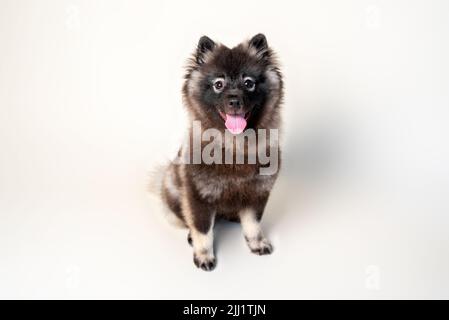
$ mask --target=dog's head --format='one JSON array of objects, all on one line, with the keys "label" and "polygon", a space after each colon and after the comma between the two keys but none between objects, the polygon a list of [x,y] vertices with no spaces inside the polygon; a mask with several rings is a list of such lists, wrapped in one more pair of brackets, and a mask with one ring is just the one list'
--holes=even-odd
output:
[{"label": "dog's head", "polygon": [[195,119],[201,121],[204,126],[220,129],[226,128],[234,134],[238,134],[249,128],[278,127],[278,108],[282,98],[282,78],[272,50],[269,48],[266,38],[263,34],[259,34],[231,49],[215,42],[206,36],[200,38],[197,49],[189,63],[187,70],[186,79],[183,91],[187,106]]}]

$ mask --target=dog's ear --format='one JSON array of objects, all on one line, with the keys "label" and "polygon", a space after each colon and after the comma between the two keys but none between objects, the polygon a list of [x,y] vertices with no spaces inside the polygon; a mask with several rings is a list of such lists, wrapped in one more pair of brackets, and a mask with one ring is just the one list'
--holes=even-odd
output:
[{"label": "dog's ear", "polygon": [[269,50],[267,40],[264,34],[258,33],[260,34],[255,35],[249,42],[249,47],[254,50],[255,50],[256,55],[261,58],[267,58],[269,54]]},{"label": "dog's ear", "polygon": [[198,44],[196,54],[196,62],[201,65],[201,64],[205,63],[206,60],[208,55],[213,51],[216,45],[215,42],[208,37],[206,36],[202,36],[199,41]]}]

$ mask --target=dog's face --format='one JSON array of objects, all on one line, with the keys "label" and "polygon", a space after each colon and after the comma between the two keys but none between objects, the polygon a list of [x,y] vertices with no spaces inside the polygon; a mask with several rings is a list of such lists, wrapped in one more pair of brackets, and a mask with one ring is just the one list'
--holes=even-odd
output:
[{"label": "dog's face", "polygon": [[184,95],[196,118],[210,127],[221,128],[225,127],[234,134],[242,133],[246,128],[255,127],[260,123],[263,117],[273,111],[282,97],[282,79],[271,50],[264,35],[258,34],[249,41],[241,44],[231,49],[216,43],[206,36],[202,37],[189,67],[184,88]]}]

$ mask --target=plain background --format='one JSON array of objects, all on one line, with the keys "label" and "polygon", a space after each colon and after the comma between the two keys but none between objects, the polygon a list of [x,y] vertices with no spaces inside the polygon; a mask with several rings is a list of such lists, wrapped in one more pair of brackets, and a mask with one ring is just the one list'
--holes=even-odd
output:
[{"label": "plain background", "polygon": [[[33,1],[0,1],[0,298],[273,298],[449,298],[449,147],[447,142],[449,135],[449,1],[425,0],[215,1]],[[249,254],[237,224],[217,225],[216,248],[219,266],[209,274],[195,269],[184,230],[174,229],[162,220],[160,205],[145,192],[149,171],[174,153],[187,127],[180,91],[185,62],[203,33],[231,47],[259,32],[265,33],[270,44],[279,54],[285,79],[283,172],[272,194],[264,220],[264,229],[276,248],[272,256],[262,257]]]}]

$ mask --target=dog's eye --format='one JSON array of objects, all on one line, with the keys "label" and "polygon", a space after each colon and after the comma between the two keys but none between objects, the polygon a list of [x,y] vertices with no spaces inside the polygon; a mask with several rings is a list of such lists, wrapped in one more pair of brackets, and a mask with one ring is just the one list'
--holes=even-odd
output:
[{"label": "dog's eye", "polygon": [[224,87],[224,81],[222,79],[218,79],[220,80],[216,80],[213,84],[213,87],[215,92],[218,93],[222,91]]},{"label": "dog's eye", "polygon": [[244,84],[247,90],[252,91],[255,89],[255,84],[254,80],[248,77],[244,79]]},{"label": "dog's eye", "polygon": [[221,81],[217,81],[215,84],[215,88],[219,90],[223,88],[223,82]]}]

